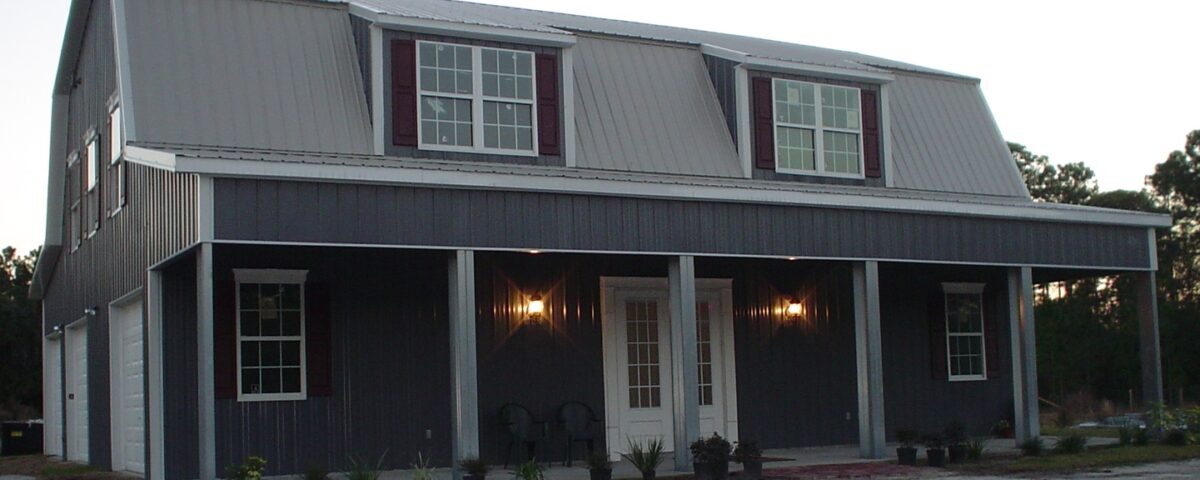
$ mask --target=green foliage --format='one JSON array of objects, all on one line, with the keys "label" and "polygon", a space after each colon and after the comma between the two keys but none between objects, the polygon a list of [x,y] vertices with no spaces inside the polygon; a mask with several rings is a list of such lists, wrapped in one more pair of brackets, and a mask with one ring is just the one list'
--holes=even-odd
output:
[{"label": "green foliage", "polygon": [[487,474],[489,470],[489,467],[487,463],[477,457],[469,457],[460,461],[460,466],[467,474],[475,476],[483,476]]},{"label": "green foliage", "polygon": [[1039,437],[1035,437],[1020,444],[1019,448],[1025,456],[1039,456],[1044,452],[1045,448],[1043,440]]},{"label": "green foliage", "polygon": [[40,249],[25,255],[18,255],[13,247],[7,247],[0,251],[0,387],[0,421],[37,418],[41,403],[41,346],[40,303],[29,298],[28,294]]},{"label": "green foliage", "polygon": [[970,461],[977,461],[981,460],[986,447],[986,443],[984,439],[975,438],[966,442],[967,452],[967,459]]},{"label": "green foliage", "polygon": [[347,480],[378,480],[382,472],[384,460],[387,454],[386,449],[377,461],[373,465],[366,460],[353,456],[349,457],[350,466],[347,470],[346,477]]},{"label": "green foliage", "polygon": [[1137,432],[1141,428],[1134,426],[1127,426],[1119,429],[1118,436],[1119,445],[1124,446],[1128,446],[1133,444]]},{"label": "green foliage", "polygon": [[267,464],[266,460],[257,456],[250,456],[245,459],[241,465],[230,466],[227,470],[227,475],[230,480],[261,480],[264,471]]},{"label": "green foliage", "polygon": [[1163,443],[1167,445],[1176,446],[1185,446],[1189,444],[1189,438],[1187,433],[1185,430],[1178,428],[1174,428],[1167,430],[1163,437]]},{"label": "green foliage", "polygon": [[587,464],[589,469],[596,470],[611,470],[612,464],[607,453],[595,452],[587,457]]},{"label": "green foliage", "polygon": [[1037,200],[1055,203],[1085,204],[1098,190],[1094,172],[1081,162],[1058,165],[1051,164],[1046,156],[1033,154],[1024,145],[1008,142],[1010,152],[1023,177],[1032,197]]},{"label": "green foliage", "polygon": [[663,444],[661,440],[656,438],[648,441],[645,446],[628,438],[629,453],[621,455],[632,463],[635,468],[644,473],[654,471],[664,460]]},{"label": "green foliage", "polygon": [[944,448],[945,444],[942,435],[934,433],[922,435],[922,444],[928,449],[935,450]]},{"label": "green foliage", "polygon": [[544,480],[544,468],[536,462],[536,459],[530,459],[530,460],[518,466],[515,470],[511,472],[514,478],[518,480]]},{"label": "green foliage", "polygon": [[899,430],[896,434],[896,440],[900,443],[902,448],[912,448],[916,443],[920,441],[920,434],[913,430]]},{"label": "green foliage", "polygon": [[412,476],[413,480],[433,480],[435,471],[435,468],[431,466],[431,459],[424,457],[422,453],[418,452],[416,461],[410,465],[412,469]]},{"label": "green foliage", "polygon": [[1137,428],[1134,434],[1133,441],[1134,445],[1139,446],[1145,446],[1149,444],[1149,432],[1144,428]]},{"label": "green foliage", "polygon": [[1086,450],[1087,444],[1087,437],[1081,434],[1076,433],[1064,436],[1058,439],[1054,448],[1054,452],[1060,454],[1075,454],[1082,453]]},{"label": "green foliage", "polygon": [[690,445],[690,450],[692,454],[694,462],[707,464],[714,463],[728,462],[730,458],[732,450],[732,444],[714,432],[712,436],[699,438]]}]

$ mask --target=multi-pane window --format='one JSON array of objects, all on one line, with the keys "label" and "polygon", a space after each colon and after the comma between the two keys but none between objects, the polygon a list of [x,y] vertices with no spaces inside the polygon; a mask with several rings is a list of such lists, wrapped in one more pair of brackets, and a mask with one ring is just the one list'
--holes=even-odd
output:
[{"label": "multi-pane window", "polygon": [[656,408],[661,406],[661,396],[659,344],[658,305],[654,300],[631,300],[626,303],[626,320],[628,384],[629,403],[631,408]]},{"label": "multi-pane window", "polygon": [[87,236],[93,235],[99,228],[99,213],[100,204],[97,190],[99,186],[99,174],[101,161],[100,154],[100,138],[94,131],[86,139],[84,166],[86,182],[86,192],[85,207],[87,214]]},{"label": "multi-pane window", "polygon": [[122,119],[122,111],[119,105],[114,105],[110,111],[108,126],[108,180],[108,210],[110,215],[117,213],[125,203],[126,190],[125,165],[121,162],[124,145],[124,137]]},{"label": "multi-pane window", "polygon": [[945,289],[945,310],[947,353],[950,380],[978,380],[986,378],[985,338],[982,305],[982,287],[974,284],[946,284]]},{"label": "multi-pane window", "polygon": [[419,124],[421,148],[467,151],[475,151],[530,155],[535,154],[534,58],[532,52],[418,41]]},{"label": "multi-pane window", "polygon": [[712,338],[712,324],[710,320],[711,316],[709,310],[710,306],[709,302],[703,301],[697,303],[696,311],[697,323],[697,337],[699,401],[700,406],[713,406],[713,379]]},{"label": "multi-pane window", "polygon": [[239,388],[239,400],[298,400],[306,398],[304,327],[304,271],[276,270],[235,270],[237,281],[237,308]]},{"label": "multi-pane window", "polygon": [[78,154],[73,153],[68,157],[67,168],[68,173],[66,193],[69,207],[69,214],[66,224],[66,241],[70,242],[71,251],[75,251],[80,246],[83,235],[82,213],[81,215],[83,187],[82,183],[81,164]]},{"label": "multi-pane window", "polygon": [[860,92],[857,88],[818,84],[784,79],[773,79],[775,141],[778,170],[782,172],[857,177],[862,175],[861,115]]}]

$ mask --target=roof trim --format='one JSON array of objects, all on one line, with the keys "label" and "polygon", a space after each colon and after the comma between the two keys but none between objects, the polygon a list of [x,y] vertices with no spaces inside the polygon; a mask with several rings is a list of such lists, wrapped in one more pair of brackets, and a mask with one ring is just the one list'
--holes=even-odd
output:
[{"label": "roof trim", "polygon": [[[1171,226],[1171,217],[1166,215],[1093,208],[1048,208],[1031,202],[1027,205],[1006,205],[919,198],[882,197],[848,192],[824,192],[745,187],[744,182],[716,184],[689,183],[680,176],[656,175],[610,175],[577,169],[547,168],[512,168],[512,172],[471,170],[472,164],[460,163],[457,168],[440,169],[428,162],[389,159],[394,165],[335,164],[224,158],[214,152],[199,152],[180,155],[142,147],[129,147],[126,152],[130,161],[182,173],[193,173],[223,177],[276,178],[295,180],[416,185],[432,187],[529,191],[537,192],[653,198],[857,209],[1072,223],[1104,224],[1117,226],[1166,228]],[[585,173],[593,176],[569,176],[562,173]]]},{"label": "roof trim", "polygon": [[719,46],[705,43],[700,45],[701,53],[736,62],[754,70],[768,71],[782,73],[816,75],[826,77],[880,84],[891,82],[896,78],[889,73],[806,63],[794,61],[761,57]]},{"label": "roof trim", "polygon": [[566,47],[576,44],[574,35],[565,31],[558,33],[489,25],[473,24],[451,21],[409,17],[383,12],[352,2],[349,7],[351,13],[381,26],[423,33],[480,39],[494,41],[560,47]]}]

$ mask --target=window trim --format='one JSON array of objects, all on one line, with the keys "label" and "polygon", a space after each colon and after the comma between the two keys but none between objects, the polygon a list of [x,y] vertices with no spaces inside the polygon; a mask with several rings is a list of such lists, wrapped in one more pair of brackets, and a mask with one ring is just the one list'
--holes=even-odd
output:
[{"label": "window trim", "polygon": [[[787,82],[814,86],[815,104],[815,122],[812,127],[782,122],[784,127],[809,129],[813,130],[814,160],[816,170],[806,170],[782,167],[782,163],[776,152],[775,171],[779,173],[855,179],[865,179],[865,158],[862,122],[861,88],[852,86],[819,83],[778,77],[770,77],[772,81],[771,95],[772,109],[772,147],[777,152],[779,148],[777,133],[781,123],[775,107],[777,87],[782,83]],[[860,100],[859,112],[860,128],[856,130],[824,126],[822,122],[822,101],[821,86],[827,86],[849,89],[854,91]],[[834,172],[826,172],[824,162],[824,146],[823,135],[826,131],[830,132],[855,134],[858,139],[858,174]]]},{"label": "window trim", "polygon": [[[491,154],[512,156],[539,157],[539,141],[537,101],[537,55],[534,51],[427,40],[417,40],[415,44],[414,67],[417,73],[416,91],[417,103],[417,150]],[[472,53],[471,65],[472,93],[468,94],[437,92],[424,90],[420,81],[421,57],[421,44],[443,45],[469,48]],[[421,115],[421,101],[424,96],[430,96],[470,100],[472,107],[471,117],[472,135],[472,146],[431,144],[425,143],[423,137],[423,119]],[[529,100],[489,96],[483,94],[482,49],[521,53],[530,55],[531,71],[531,96]],[[484,146],[483,105],[485,101],[526,104],[531,106],[532,150],[489,148]]]},{"label": "window trim", "polygon": [[123,121],[123,111],[118,101],[113,101],[109,107],[108,120],[108,132],[109,160],[107,168],[113,175],[109,175],[114,184],[109,187],[116,189],[115,196],[112,200],[116,203],[108,213],[109,218],[115,217],[123,208],[126,201],[127,187],[125,175],[125,165],[122,161],[124,157],[125,135]]},{"label": "window trim", "polygon": [[[307,270],[259,269],[234,269],[235,285],[234,293],[236,341],[237,402],[248,402],[297,401],[307,400],[307,344],[306,319],[307,315],[306,294],[306,285]],[[242,283],[255,284],[295,284],[300,286],[300,334],[296,336],[263,336],[243,337],[241,326],[241,316],[240,287]],[[300,369],[300,391],[283,393],[244,393],[242,386],[242,343],[244,339],[248,341],[299,341]]]},{"label": "window trim", "polygon": [[[70,252],[74,254],[80,247],[84,236],[83,231],[83,188],[82,171],[78,172],[79,178],[75,178],[71,169],[78,168],[82,170],[83,166],[80,160],[78,151],[73,151],[68,155],[66,172],[67,194],[67,215],[66,222],[70,239]],[[74,199],[71,195],[77,195]]]},{"label": "window trim", "polygon": [[[943,319],[945,327],[946,359],[946,369],[948,381],[952,382],[987,381],[987,329],[985,325],[983,295],[985,284],[981,283],[968,283],[948,282],[942,284],[943,294]],[[951,333],[950,328],[950,315],[948,299],[949,295],[974,295],[979,297],[980,313],[979,311],[980,329],[978,333]],[[979,375],[953,375],[950,342],[951,336],[958,337],[978,337],[980,341],[981,370]]]}]

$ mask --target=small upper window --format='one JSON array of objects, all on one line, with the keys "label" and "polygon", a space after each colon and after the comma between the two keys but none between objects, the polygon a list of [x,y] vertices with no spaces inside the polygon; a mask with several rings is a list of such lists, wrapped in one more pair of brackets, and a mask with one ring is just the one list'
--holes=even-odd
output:
[{"label": "small upper window", "polygon": [[858,88],[818,84],[784,79],[773,79],[775,143],[777,158],[777,170],[786,173],[815,174],[859,178],[863,176],[860,92]]},{"label": "small upper window", "polygon": [[417,55],[419,87],[419,128],[420,149],[470,151],[524,155],[536,155],[534,71],[534,56],[532,52],[422,41],[418,43]]},{"label": "small upper window", "polygon": [[950,381],[971,380],[986,380],[986,361],[982,299],[983,284],[972,284],[948,283],[944,285],[946,334],[949,375]]},{"label": "small upper window", "polygon": [[110,164],[117,164],[122,157],[124,144],[124,135],[122,121],[122,111],[120,105],[115,105],[110,112],[109,119],[109,133],[108,138],[109,142]]},{"label": "small upper window", "polygon": [[294,270],[247,270],[237,269],[234,274],[237,282],[238,374],[239,401],[268,401],[301,400],[306,399],[304,282],[307,272]]},{"label": "small upper window", "polygon": [[87,141],[85,150],[86,160],[86,190],[90,192],[94,191],[98,185],[99,181],[99,167],[100,163],[99,144],[99,139],[97,135],[92,134]]}]

